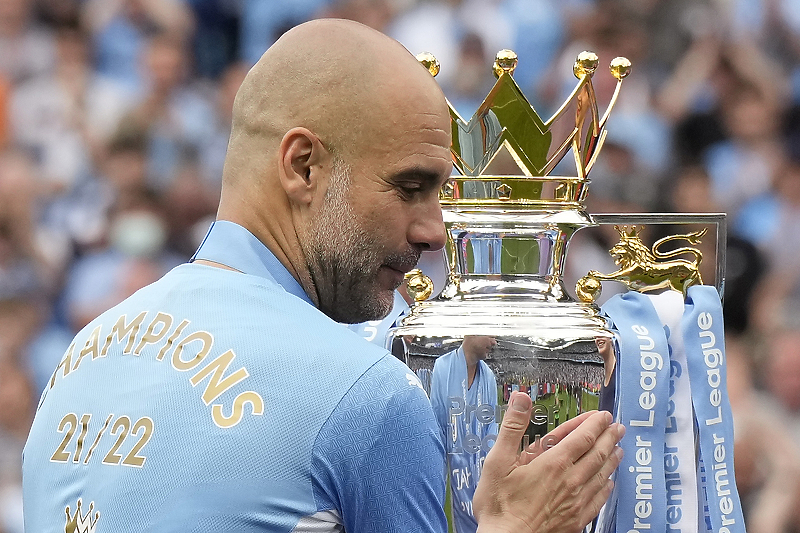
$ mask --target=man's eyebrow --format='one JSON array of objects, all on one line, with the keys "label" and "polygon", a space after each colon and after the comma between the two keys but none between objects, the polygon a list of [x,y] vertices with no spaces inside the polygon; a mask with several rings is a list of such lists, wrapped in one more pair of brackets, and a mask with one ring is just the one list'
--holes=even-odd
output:
[{"label": "man's eyebrow", "polygon": [[412,167],[407,169],[402,170],[391,175],[392,180],[396,181],[409,180],[416,180],[424,183],[428,183],[432,185],[441,182],[444,178],[444,176],[438,172],[424,167]]}]

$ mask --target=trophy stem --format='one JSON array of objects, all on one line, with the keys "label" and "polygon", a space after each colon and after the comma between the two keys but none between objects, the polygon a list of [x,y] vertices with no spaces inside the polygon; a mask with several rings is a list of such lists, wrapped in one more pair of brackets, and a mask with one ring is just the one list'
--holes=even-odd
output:
[{"label": "trophy stem", "polygon": [[593,224],[589,216],[580,211],[570,210],[546,212],[528,209],[500,210],[465,210],[445,207],[444,216],[448,232],[448,254],[451,266],[450,286],[444,290],[449,297],[460,297],[469,299],[502,294],[506,297],[517,295],[524,298],[554,301],[570,300],[560,283],[569,240],[577,230]]}]

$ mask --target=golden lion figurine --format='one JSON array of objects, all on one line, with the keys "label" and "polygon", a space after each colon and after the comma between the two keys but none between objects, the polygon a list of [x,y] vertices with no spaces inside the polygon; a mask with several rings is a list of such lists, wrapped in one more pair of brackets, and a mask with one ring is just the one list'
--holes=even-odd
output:
[{"label": "golden lion figurine", "polygon": [[[590,303],[595,301],[601,291],[601,281],[617,281],[625,284],[629,289],[644,292],[664,288],[670,288],[685,293],[690,286],[702,283],[699,267],[703,256],[699,250],[689,247],[681,247],[665,253],[658,250],[660,245],[673,240],[685,240],[694,245],[699,244],[707,229],[691,233],[670,236],[657,240],[649,250],[639,237],[641,232],[634,225],[628,233],[625,227],[614,226],[620,235],[620,240],[609,252],[621,269],[608,275],[592,270],[576,283],[576,293],[580,300]],[[686,253],[693,254],[696,258],[692,261],[683,259],[665,260]]]}]

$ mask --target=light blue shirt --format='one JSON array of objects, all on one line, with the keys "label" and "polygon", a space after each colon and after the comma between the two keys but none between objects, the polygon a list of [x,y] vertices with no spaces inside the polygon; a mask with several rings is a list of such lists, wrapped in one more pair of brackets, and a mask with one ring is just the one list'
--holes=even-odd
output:
[{"label": "light blue shirt", "polygon": [[445,531],[444,500],[444,452],[432,408],[414,374],[384,349],[366,342],[315,309],[297,282],[266,247],[244,228],[225,221],[215,222],[195,258],[223,263],[236,271],[189,263],[180,266],[90,323],[77,335],[44,391],[23,455],[24,522],[28,532],[60,532],[96,524],[97,532],[150,531],[166,532],[219,531],[364,531]]},{"label": "light blue shirt", "polygon": [[344,325],[364,339],[377,345],[386,347],[387,341],[388,330],[396,324],[408,311],[410,307],[399,291],[394,291],[394,297],[393,308],[387,316],[380,320],[370,321],[354,324]]},{"label": "light blue shirt", "polygon": [[498,397],[495,375],[483,360],[477,361],[473,382],[469,386],[467,363],[463,348],[459,348],[436,359],[433,370],[430,399],[445,442],[452,507],[452,514],[457,533],[475,533],[477,526],[472,507],[472,500],[488,450],[494,444],[498,431],[497,415]]}]

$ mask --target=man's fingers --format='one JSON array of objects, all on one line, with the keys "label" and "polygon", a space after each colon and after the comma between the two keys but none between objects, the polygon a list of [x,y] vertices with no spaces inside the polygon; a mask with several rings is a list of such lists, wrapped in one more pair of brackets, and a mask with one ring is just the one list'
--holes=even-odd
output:
[{"label": "man's fingers", "polygon": [[513,392],[510,398],[509,409],[505,412],[497,438],[486,460],[497,460],[493,457],[504,457],[510,462],[515,462],[522,438],[530,420],[530,416],[532,409],[532,400],[527,394],[519,392]]},{"label": "man's fingers", "polygon": [[541,452],[541,442],[547,442],[552,444],[556,444],[562,440],[567,435],[579,426],[579,425],[596,411],[587,411],[574,418],[568,420],[551,431],[539,442],[532,443],[529,447],[527,451],[533,453]]},{"label": "man's fingers", "polygon": [[[593,493],[601,489],[607,482],[613,472],[619,465],[623,456],[622,448],[616,447],[608,456],[605,462],[597,468],[591,471],[581,471],[577,479],[582,480],[578,482],[588,493]],[[580,464],[574,467],[580,471]]]},{"label": "man's fingers", "polygon": [[[575,466],[579,475],[579,482],[586,482],[599,471],[608,463],[614,461],[613,455],[616,449],[616,445],[625,433],[625,428],[620,424],[611,424],[597,439],[593,447],[579,459],[575,462]],[[605,477],[607,478],[610,472]]]},{"label": "man's fingers", "polygon": [[599,411],[593,413],[584,420],[580,425],[561,440],[557,448],[560,453],[566,454],[566,458],[573,463],[577,462],[581,457],[594,447],[596,441],[611,424],[613,420],[611,413],[604,411]]},{"label": "man's fingers", "polygon": [[[580,506],[582,514],[580,520],[583,527],[597,516],[601,508],[608,499],[612,491],[613,483],[610,478],[611,474],[619,465],[623,456],[623,450],[615,446],[613,451],[609,455],[607,459],[599,469],[595,471],[592,477],[579,484],[581,487],[581,498],[585,503]],[[613,432],[615,428],[613,426],[606,431]],[[577,464],[574,468],[580,468]]]},{"label": "man's fingers", "polygon": [[617,468],[621,462],[624,455],[622,448],[614,446],[615,447],[609,459],[601,468],[598,476],[600,479],[607,480]]},{"label": "man's fingers", "polygon": [[607,478],[603,485],[592,497],[587,504],[582,507],[582,515],[580,521],[582,527],[584,527],[590,523],[599,513],[602,507],[607,501],[613,490],[614,482]]}]

